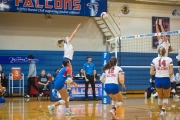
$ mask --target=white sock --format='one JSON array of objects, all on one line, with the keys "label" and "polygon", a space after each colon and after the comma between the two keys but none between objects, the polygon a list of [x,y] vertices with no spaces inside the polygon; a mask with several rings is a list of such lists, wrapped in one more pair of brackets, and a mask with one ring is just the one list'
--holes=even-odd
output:
[{"label": "white sock", "polygon": [[66,108],[66,111],[69,111],[70,109],[71,108]]}]

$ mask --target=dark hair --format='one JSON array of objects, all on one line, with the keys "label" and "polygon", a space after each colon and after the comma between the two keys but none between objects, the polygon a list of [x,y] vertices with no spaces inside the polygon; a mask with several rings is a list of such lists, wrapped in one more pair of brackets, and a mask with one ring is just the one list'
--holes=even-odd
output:
[{"label": "dark hair", "polygon": [[58,69],[55,69],[55,73],[56,72],[60,69],[56,68]]},{"label": "dark hair", "polygon": [[111,57],[111,58],[106,64],[103,69],[103,71],[104,71],[113,67],[117,65],[117,58],[115,57]]},{"label": "dark hair", "polygon": [[64,60],[63,62],[63,66],[67,66],[67,65],[69,62],[69,60]]},{"label": "dark hair", "polygon": [[87,60],[89,58],[93,58],[91,56],[87,56]]},{"label": "dark hair", "polygon": [[41,70],[41,74],[43,70],[44,71],[47,72],[43,69]]},{"label": "dark hair", "polygon": [[28,59],[34,59],[34,55],[30,54],[28,55]]},{"label": "dark hair", "polygon": [[83,70],[82,67],[79,71],[79,75],[82,76],[81,69]]}]

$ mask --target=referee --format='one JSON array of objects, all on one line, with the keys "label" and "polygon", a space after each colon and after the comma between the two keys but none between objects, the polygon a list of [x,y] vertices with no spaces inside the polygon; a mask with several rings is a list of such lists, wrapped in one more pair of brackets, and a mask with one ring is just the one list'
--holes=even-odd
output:
[{"label": "referee", "polygon": [[98,100],[96,97],[95,92],[96,94],[95,89],[95,85],[96,77],[95,76],[96,72],[94,63],[92,63],[92,57],[91,56],[87,56],[87,61],[84,65],[83,67],[85,80],[85,100],[88,101],[88,96],[87,91],[88,93],[88,86],[90,82],[92,88],[93,94],[93,96],[94,100]]}]

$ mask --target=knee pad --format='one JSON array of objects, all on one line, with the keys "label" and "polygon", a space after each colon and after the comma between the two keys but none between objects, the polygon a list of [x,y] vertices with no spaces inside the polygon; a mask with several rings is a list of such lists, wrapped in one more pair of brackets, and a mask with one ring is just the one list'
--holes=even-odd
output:
[{"label": "knee pad", "polygon": [[163,98],[163,103],[169,104],[168,103],[168,98]]},{"label": "knee pad", "polygon": [[117,102],[116,104],[118,107],[122,105],[122,102]]},{"label": "knee pad", "polygon": [[72,78],[68,77],[70,78],[66,78],[68,79],[64,82],[66,83],[69,84],[67,83],[72,83],[73,82]]},{"label": "knee pad", "polygon": [[65,103],[65,102],[66,101],[62,100],[57,101],[62,105],[66,104]]},{"label": "knee pad", "polygon": [[158,105],[162,105],[163,101],[163,99],[159,99],[158,97]]}]

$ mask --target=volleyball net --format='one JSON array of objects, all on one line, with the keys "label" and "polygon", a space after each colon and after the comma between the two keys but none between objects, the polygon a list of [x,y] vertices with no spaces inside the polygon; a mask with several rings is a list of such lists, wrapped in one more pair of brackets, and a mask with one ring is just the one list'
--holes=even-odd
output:
[{"label": "volleyball net", "polygon": [[157,57],[158,53],[157,54],[157,49],[158,43],[157,36],[162,36],[166,35],[169,39],[169,41],[173,50],[173,51],[169,53],[168,57],[172,58],[174,63],[174,68],[178,68],[177,63],[176,57],[178,54],[179,49],[180,51],[180,30],[174,30],[176,31],[172,31],[156,33],[143,34],[126,36],[118,37],[107,40],[109,48],[109,52],[115,55],[118,58],[119,64],[117,64],[123,68],[135,68],[140,71],[144,69],[141,68],[150,68],[150,64],[153,58]]}]

